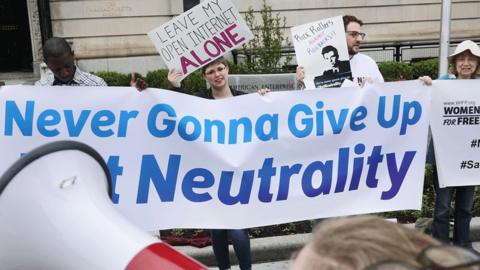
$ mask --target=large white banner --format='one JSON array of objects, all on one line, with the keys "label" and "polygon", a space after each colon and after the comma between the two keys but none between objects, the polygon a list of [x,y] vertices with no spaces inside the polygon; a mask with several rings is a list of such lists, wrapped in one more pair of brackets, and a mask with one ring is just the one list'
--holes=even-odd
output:
[{"label": "large white banner", "polygon": [[480,179],[480,80],[438,80],[433,83],[431,123],[432,133],[434,141],[436,161],[440,187],[453,186],[480,185]]},{"label": "large white banner", "polygon": [[0,171],[5,171],[21,154],[50,141],[69,139],[85,142],[101,153],[107,162],[113,177],[113,201],[131,221],[148,230],[172,228],[243,228],[317,218],[407,209],[420,209],[422,195],[430,95],[428,88],[415,81],[374,85],[363,89],[351,88],[276,92],[261,96],[255,93],[222,100],[209,100],[165,90],[149,89],[140,93],[132,88],[108,87],[34,87],[30,86],[2,87],[0,94],[0,144],[3,152],[0,158]]},{"label": "large white banner", "polygon": [[248,41],[253,38],[253,34],[247,26],[237,10],[230,0],[206,0],[186,12],[159,26],[148,33],[149,36],[166,65],[171,69],[176,69],[182,73],[184,77],[219,57]]}]

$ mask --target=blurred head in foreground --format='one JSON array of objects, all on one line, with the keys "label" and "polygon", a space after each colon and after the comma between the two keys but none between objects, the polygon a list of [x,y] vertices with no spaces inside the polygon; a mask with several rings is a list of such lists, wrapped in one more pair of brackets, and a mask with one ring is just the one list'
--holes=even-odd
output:
[{"label": "blurred head in foreground", "polygon": [[465,267],[471,264],[479,265],[480,261],[477,254],[471,251],[451,246],[441,245],[441,243],[433,238],[420,232],[378,217],[370,216],[359,216],[346,218],[332,219],[321,223],[314,232],[312,241],[302,248],[292,263],[292,270],[319,270],[342,269],[346,270],[367,269],[393,269],[441,269],[454,266],[463,266],[455,269],[478,269],[480,268]]}]

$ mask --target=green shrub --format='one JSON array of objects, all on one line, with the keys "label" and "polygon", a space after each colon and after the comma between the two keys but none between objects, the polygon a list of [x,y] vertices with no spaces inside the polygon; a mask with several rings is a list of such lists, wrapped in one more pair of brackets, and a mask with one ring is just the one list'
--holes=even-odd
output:
[{"label": "green shrub", "polygon": [[412,68],[408,63],[398,62],[388,61],[390,62],[383,62],[378,64],[379,69],[383,76],[385,81],[411,80],[412,76]]},{"label": "green shrub", "polygon": [[476,188],[475,191],[474,200],[474,204],[472,212],[472,214],[475,218],[476,217],[480,216],[480,188]]},{"label": "green shrub", "polygon": [[[155,88],[166,89],[170,89],[171,85],[167,78],[168,74],[168,69],[158,69],[160,70],[149,71],[145,77],[141,76],[140,74],[136,74],[137,78],[144,79],[149,85],[149,87]],[[205,81],[201,70],[197,70],[185,78],[182,82],[182,88],[191,94],[198,91],[204,91],[207,89]],[[109,86],[130,86],[130,74],[123,74],[118,72],[106,71],[101,71],[94,73],[94,74],[102,78],[106,81]],[[232,64],[232,68],[236,66]]]},{"label": "green shrub", "polygon": [[247,65],[238,65],[233,63],[229,61],[229,74],[250,74],[253,72],[249,72]]},{"label": "green shrub", "polygon": [[110,71],[99,71],[94,73],[95,75],[100,77],[105,80],[108,86],[130,86],[130,75],[123,74],[118,72]]},{"label": "green shrub", "polygon": [[417,79],[418,77],[427,75],[434,79],[438,78],[438,67],[439,63],[438,59],[430,59],[428,60],[420,61],[415,63],[407,64],[409,63],[391,61],[387,62],[383,62],[378,64],[380,71],[384,77],[385,81],[396,81],[404,79],[407,80]]},{"label": "green shrub", "polygon": [[182,88],[186,90],[187,90],[188,93],[192,93],[200,91],[206,91],[207,88],[205,79],[203,78],[203,74],[201,69],[198,70],[192,73],[182,81]]},{"label": "green shrub", "polygon": [[149,85],[149,87],[156,88],[164,89],[168,89],[172,86],[171,85],[167,78],[168,74],[168,70],[166,69],[158,69],[160,70],[149,71],[146,76],[146,80]]},{"label": "green shrub", "polygon": [[438,78],[438,74],[439,62],[438,58],[434,58],[436,59],[431,59],[414,63],[412,64],[413,76],[414,79],[418,78],[418,77],[427,75],[434,79]]},{"label": "green shrub", "polygon": [[[206,91],[206,84],[201,70],[197,70],[188,76],[181,82],[182,88],[187,91],[187,93],[191,94],[198,91]],[[147,73],[146,80],[150,87],[154,88],[169,89],[172,87],[170,82],[168,80],[168,69],[160,69],[158,70],[151,71]]]}]

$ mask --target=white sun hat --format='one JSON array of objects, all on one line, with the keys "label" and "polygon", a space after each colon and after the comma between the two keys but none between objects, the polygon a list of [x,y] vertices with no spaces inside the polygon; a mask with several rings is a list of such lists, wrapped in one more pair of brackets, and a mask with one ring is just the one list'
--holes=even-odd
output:
[{"label": "white sun hat", "polygon": [[453,57],[464,52],[464,51],[468,50],[475,56],[479,58],[480,58],[480,48],[477,44],[470,40],[466,40],[457,45],[457,46],[455,49],[454,53],[447,57],[451,61]]}]

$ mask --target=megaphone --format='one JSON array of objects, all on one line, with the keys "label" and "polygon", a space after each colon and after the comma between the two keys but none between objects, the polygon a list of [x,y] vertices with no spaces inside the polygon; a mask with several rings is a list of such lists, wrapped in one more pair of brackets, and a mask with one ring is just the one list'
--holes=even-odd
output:
[{"label": "megaphone", "polygon": [[191,258],[181,254],[166,244],[136,227],[124,218],[114,207],[108,195],[111,191],[109,170],[101,156],[92,148],[82,143],[71,141],[61,141],[47,144],[36,149],[22,157],[8,169],[0,179],[0,269],[88,270],[101,270],[192,269],[208,269]]}]

